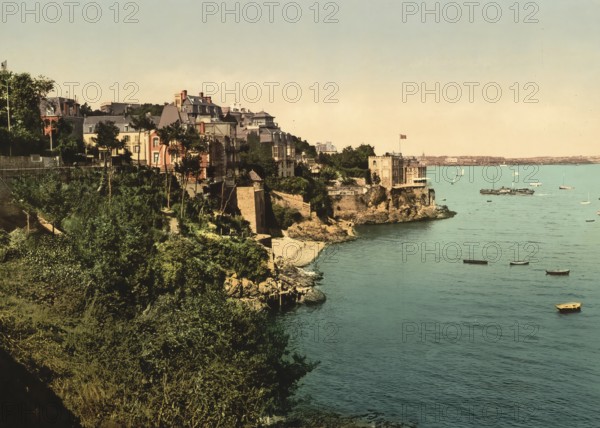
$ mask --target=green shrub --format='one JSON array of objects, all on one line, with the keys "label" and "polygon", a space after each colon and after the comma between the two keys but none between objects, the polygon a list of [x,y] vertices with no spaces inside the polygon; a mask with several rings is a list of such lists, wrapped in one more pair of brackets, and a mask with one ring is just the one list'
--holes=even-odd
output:
[{"label": "green shrub", "polygon": [[273,213],[277,222],[278,226],[283,230],[285,230],[295,223],[302,221],[303,217],[301,213],[297,210],[292,208],[283,207],[277,204],[273,204]]}]

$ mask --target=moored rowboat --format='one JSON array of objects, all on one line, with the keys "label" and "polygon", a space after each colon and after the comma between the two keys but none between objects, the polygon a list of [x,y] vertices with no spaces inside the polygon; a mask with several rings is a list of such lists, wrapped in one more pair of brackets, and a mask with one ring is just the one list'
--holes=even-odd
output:
[{"label": "moored rowboat", "polygon": [[489,261],[485,260],[479,260],[469,259],[465,259],[464,258],[463,263],[468,264],[478,264],[487,265]]},{"label": "moored rowboat", "polygon": [[529,261],[512,261],[511,260],[510,265],[529,265]]},{"label": "moored rowboat", "polygon": [[546,270],[546,274],[549,275],[569,275],[570,271],[571,270]]},{"label": "moored rowboat", "polygon": [[570,302],[568,303],[559,304],[555,305],[555,306],[559,312],[563,313],[572,312],[580,312],[581,310],[582,303],[578,302]]}]

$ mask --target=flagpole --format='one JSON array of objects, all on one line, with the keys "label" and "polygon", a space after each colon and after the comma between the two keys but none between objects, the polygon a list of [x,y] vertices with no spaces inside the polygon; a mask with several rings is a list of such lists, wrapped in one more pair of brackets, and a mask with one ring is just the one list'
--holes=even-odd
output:
[{"label": "flagpole", "polygon": [[8,130],[10,133],[11,129],[10,110],[10,103],[9,98],[10,100],[9,85],[9,81],[7,77],[7,114],[8,126]]},{"label": "flagpole", "polygon": [[[7,89],[7,117],[8,129],[9,133],[11,131],[10,110],[10,99],[9,80],[9,76],[7,75],[6,85]],[[1,65],[2,71],[7,71],[7,61],[3,61]]]}]

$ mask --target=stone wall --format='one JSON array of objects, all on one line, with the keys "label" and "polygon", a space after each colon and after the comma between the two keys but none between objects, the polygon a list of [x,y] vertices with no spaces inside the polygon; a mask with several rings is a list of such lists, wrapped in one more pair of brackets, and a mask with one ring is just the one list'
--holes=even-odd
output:
[{"label": "stone wall", "polygon": [[266,225],[266,218],[265,197],[263,189],[252,186],[253,187],[238,187],[236,190],[237,205],[242,215],[250,224],[251,228],[254,233],[263,234],[268,232]]},{"label": "stone wall", "polygon": [[295,209],[300,212],[303,217],[308,218],[310,217],[311,209],[311,204],[303,202],[303,197],[300,195],[296,195],[288,194],[276,191],[271,191],[271,199],[272,203],[281,206],[285,208],[290,208]]},{"label": "stone wall", "polygon": [[46,157],[42,157],[38,155],[32,155],[30,156],[0,156],[0,169],[22,169],[41,168],[59,166],[57,162],[56,158]]}]

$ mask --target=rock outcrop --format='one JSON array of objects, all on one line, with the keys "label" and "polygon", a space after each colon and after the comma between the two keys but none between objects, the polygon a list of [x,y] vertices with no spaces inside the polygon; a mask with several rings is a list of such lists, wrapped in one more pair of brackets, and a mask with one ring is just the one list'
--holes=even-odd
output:
[{"label": "rock outcrop", "polygon": [[309,219],[299,223],[295,223],[287,229],[287,236],[294,239],[303,240],[317,241],[329,243],[335,243],[347,241],[354,238],[353,227],[353,223],[349,221],[338,221],[330,219],[326,222],[315,216],[314,216]]},{"label": "rock outcrop", "polygon": [[271,277],[260,283],[256,283],[245,278],[239,278],[234,274],[226,278],[224,286],[225,291],[230,298],[234,298],[243,302],[253,309],[258,310],[281,307],[289,307],[301,304],[317,304],[325,301],[325,294],[315,288],[316,282],[321,276],[294,266],[280,258],[275,261],[275,271]]},{"label": "rock outcrop", "polygon": [[332,196],[335,218],[351,221],[357,224],[372,224],[399,223],[426,220],[433,220],[453,217],[456,213],[449,210],[447,206],[438,206],[435,202],[435,191],[426,187],[419,187],[387,189],[380,186],[371,186],[364,189],[364,193],[347,194]]}]

